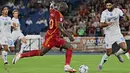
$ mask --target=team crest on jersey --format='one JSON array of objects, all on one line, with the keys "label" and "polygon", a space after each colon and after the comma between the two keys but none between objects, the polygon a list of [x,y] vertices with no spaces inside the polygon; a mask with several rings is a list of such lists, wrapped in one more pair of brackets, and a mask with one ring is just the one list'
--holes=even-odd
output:
[{"label": "team crest on jersey", "polygon": [[5,22],[4,24],[5,26],[12,23],[8,22]]},{"label": "team crest on jersey", "polygon": [[63,21],[63,18],[60,18],[60,21]]},{"label": "team crest on jersey", "polygon": [[110,17],[111,16],[114,14],[110,13]]}]

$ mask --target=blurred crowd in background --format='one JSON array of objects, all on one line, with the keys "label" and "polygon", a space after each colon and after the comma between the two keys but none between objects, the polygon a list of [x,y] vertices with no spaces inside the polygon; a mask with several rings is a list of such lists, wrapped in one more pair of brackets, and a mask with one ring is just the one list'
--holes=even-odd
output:
[{"label": "blurred crowd in background", "polygon": [[[64,27],[71,33],[75,36],[85,37],[88,36],[103,36],[103,31],[102,29],[97,27],[99,25],[101,13],[105,8],[105,3],[104,5],[105,0],[56,0],[59,1],[63,1],[67,3],[69,7],[68,12],[65,16]],[[14,9],[18,9],[19,11],[19,18],[21,25],[21,29],[22,31],[25,35],[30,34],[41,34],[41,32],[46,32],[47,28],[48,30],[49,22],[49,9],[50,1],[52,0],[6,0],[2,0],[1,3],[9,7],[10,11],[9,12],[9,16],[12,16],[12,12]],[[113,0],[114,4],[115,2],[115,7],[117,7],[123,9],[127,9],[127,10],[130,15],[130,0]],[[124,35],[129,31],[130,31],[130,22],[126,22],[125,20],[120,19],[120,24],[121,30]],[[2,4],[1,5],[0,7],[2,7]]]}]

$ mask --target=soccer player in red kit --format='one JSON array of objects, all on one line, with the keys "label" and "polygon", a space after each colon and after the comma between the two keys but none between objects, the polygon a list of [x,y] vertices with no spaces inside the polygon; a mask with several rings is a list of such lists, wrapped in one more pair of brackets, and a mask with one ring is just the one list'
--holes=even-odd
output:
[{"label": "soccer player in red kit", "polygon": [[74,38],[70,35],[72,34],[67,33],[63,26],[64,17],[63,16],[61,13],[62,12],[66,12],[68,8],[67,4],[63,2],[58,2],[60,3],[55,3],[51,4],[52,6],[52,8],[50,8],[50,18],[49,23],[50,21],[49,25],[50,23],[49,29],[46,34],[45,36],[45,40],[42,45],[42,48],[39,50],[35,50],[21,54],[17,54],[15,58],[14,58],[12,62],[13,62],[14,65],[19,59],[26,57],[41,56],[42,56],[48,52],[50,50],[51,50],[52,47],[59,47],[59,48],[61,47],[65,49],[66,49],[66,59],[64,68],[65,72],[70,72],[72,73],[77,71],[71,67],[70,66],[71,59],[72,55],[72,51],[73,47],[69,44],[71,43],[66,42],[64,39],[60,38],[60,33],[69,37],[71,41],[74,41]]},{"label": "soccer player in red kit", "polygon": [[[130,49],[128,49],[128,52],[127,53],[125,53],[126,56],[128,59],[130,59]],[[130,31],[129,30],[127,34],[130,35]],[[130,48],[128,47],[128,48]]]}]

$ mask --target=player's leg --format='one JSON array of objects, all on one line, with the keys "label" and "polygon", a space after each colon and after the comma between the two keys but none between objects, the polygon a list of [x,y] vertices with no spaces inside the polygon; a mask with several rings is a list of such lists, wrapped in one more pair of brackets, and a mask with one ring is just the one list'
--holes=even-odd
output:
[{"label": "player's leg", "polygon": [[130,59],[129,54],[130,56],[130,50],[128,50],[128,52],[124,55],[126,55],[128,59]]},{"label": "player's leg", "polygon": [[15,64],[19,59],[27,57],[40,56],[42,56],[48,52],[54,45],[50,43],[52,42],[50,40],[52,39],[49,40],[45,41],[47,40],[44,41],[41,49],[39,50],[34,50],[24,53],[18,53],[13,60],[12,63]]},{"label": "player's leg", "polygon": [[22,53],[20,53],[16,54],[16,55],[12,61],[13,65],[14,64],[20,59],[27,57],[40,56],[42,56],[46,54],[51,48],[47,48],[43,47],[39,50],[33,50],[28,52]]},{"label": "player's leg", "polygon": [[8,64],[7,58],[8,52],[8,45],[3,45],[2,58],[4,60],[4,64]]},{"label": "player's leg", "polygon": [[107,62],[108,57],[112,54],[112,48],[108,48],[107,47],[106,52],[102,57],[101,61],[98,67],[98,70],[101,71],[104,63]]},{"label": "player's leg", "polygon": [[23,51],[28,45],[27,46],[27,41],[25,37],[21,38],[20,39],[22,43],[21,46],[19,53],[23,53]]},{"label": "player's leg", "polygon": [[27,43],[26,39],[22,33],[23,32],[17,31],[13,31],[12,34],[12,39],[15,43],[17,39],[18,41],[18,39],[21,40],[22,43],[19,53],[23,53],[24,48],[28,47],[27,46],[27,44],[25,43]]},{"label": "player's leg", "polygon": [[118,55],[125,54],[127,51],[127,46],[126,42],[122,42],[118,45],[120,46],[120,50],[115,54]]},{"label": "player's leg", "polygon": [[8,52],[8,41],[6,37],[4,35],[1,39],[1,44],[3,49],[2,52],[2,59],[4,60],[4,64],[8,64],[7,58]]},{"label": "player's leg", "polygon": [[[71,58],[72,58],[72,51],[73,51],[73,48],[72,46],[71,43],[69,43],[63,40],[63,39],[60,39],[60,38],[58,39],[57,44],[59,44],[58,46],[61,46],[62,48],[66,49],[65,66],[64,66],[64,69],[66,72],[72,72],[73,73],[73,72],[76,72],[76,70],[71,67],[70,67]],[[62,45],[62,46],[61,45]]]},{"label": "player's leg", "polygon": [[98,67],[98,70],[101,71],[104,63],[106,62],[108,58],[112,53],[112,45],[114,42],[114,40],[110,40],[112,39],[108,36],[105,36],[106,49],[106,53],[103,55],[100,63]]},{"label": "player's leg", "polygon": [[117,56],[121,56],[119,55],[124,54],[128,51],[126,42],[124,38],[123,37],[122,35],[117,42],[117,45],[118,43],[120,47],[119,51],[118,51],[114,54]]},{"label": "player's leg", "polygon": [[128,52],[126,53],[125,54],[128,59],[130,59],[129,53]]}]

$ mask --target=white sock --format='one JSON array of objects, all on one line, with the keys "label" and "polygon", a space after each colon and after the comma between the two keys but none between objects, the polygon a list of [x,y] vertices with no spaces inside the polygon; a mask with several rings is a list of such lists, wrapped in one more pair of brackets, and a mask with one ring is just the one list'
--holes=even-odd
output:
[{"label": "white sock", "polygon": [[7,59],[8,52],[4,51],[2,51],[2,57],[4,61],[5,62],[3,63],[8,62]]},{"label": "white sock", "polygon": [[22,42],[21,48],[19,52],[19,53],[23,53],[23,51],[27,46],[27,44],[23,43]]},{"label": "white sock", "polygon": [[103,56],[101,61],[99,65],[103,65],[107,60],[107,59],[109,56],[105,53]]},{"label": "white sock", "polygon": [[117,54],[117,56],[122,54],[126,52],[124,51],[120,48],[115,54],[116,56]]},{"label": "white sock", "polygon": [[126,54],[125,52],[126,57],[129,59],[130,59],[128,51]]}]

